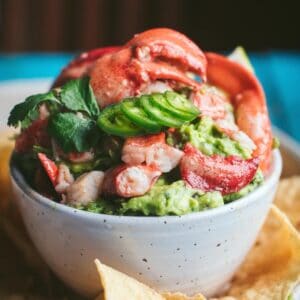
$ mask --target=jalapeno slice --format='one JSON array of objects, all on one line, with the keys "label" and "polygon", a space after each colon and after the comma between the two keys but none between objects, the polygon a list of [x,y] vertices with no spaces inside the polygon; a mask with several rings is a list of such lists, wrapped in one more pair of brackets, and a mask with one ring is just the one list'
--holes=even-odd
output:
[{"label": "jalapeno slice", "polygon": [[197,107],[190,101],[185,97],[177,93],[171,91],[167,91],[164,95],[168,103],[175,109],[187,114],[193,115],[194,116],[198,116],[200,113]]},{"label": "jalapeno slice", "polygon": [[147,114],[151,117],[162,126],[173,127],[177,128],[181,126],[184,122],[181,120],[172,115],[167,111],[156,106],[152,99],[151,95],[144,95],[140,97],[140,99],[141,105]]},{"label": "jalapeno slice", "polygon": [[[172,115],[184,121],[191,121],[196,118],[199,114],[199,112],[197,109],[197,114],[178,109],[179,108],[174,107],[171,102],[168,101],[166,94],[152,94],[152,99],[154,104],[158,106],[158,107],[167,111]],[[188,99],[184,99],[181,95],[176,94],[177,96],[182,97],[184,102],[189,102],[189,100]]]},{"label": "jalapeno slice", "polygon": [[116,104],[108,107],[103,110],[100,115],[97,122],[98,126],[106,133],[118,136],[124,137],[135,136],[145,134],[145,131],[140,127],[134,124],[121,112],[120,105]]},{"label": "jalapeno slice", "polygon": [[139,99],[133,98],[129,99],[126,99],[121,102],[120,107],[121,105],[121,110],[128,119],[137,125],[143,128],[149,132],[153,133],[161,131],[162,127],[162,126],[152,119],[151,118],[143,109],[140,104],[140,103]]}]

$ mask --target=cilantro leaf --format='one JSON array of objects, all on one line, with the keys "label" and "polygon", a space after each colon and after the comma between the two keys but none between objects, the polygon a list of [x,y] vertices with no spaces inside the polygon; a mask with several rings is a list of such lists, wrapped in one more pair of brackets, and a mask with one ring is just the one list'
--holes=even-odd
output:
[{"label": "cilantro leaf", "polygon": [[86,112],[89,116],[94,117],[98,117],[100,111],[98,105],[91,87],[89,83],[89,78],[87,77],[78,79],[72,80],[68,82],[63,86],[61,88],[60,98],[62,103],[64,104],[66,108],[72,111],[79,111]]},{"label": "cilantro leaf", "polygon": [[20,121],[21,123],[22,128],[26,128],[27,127],[35,120],[39,117],[39,113],[38,109],[40,104],[43,102],[54,102],[59,103],[59,101],[56,97],[53,91],[52,91],[42,94],[38,94],[27,97],[25,101],[21,103],[16,105],[12,110],[8,119],[8,125],[17,127]]},{"label": "cilantro leaf", "polygon": [[75,151],[79,152],[83,152],[88,150],[94,145],[97,140],[97,131],[96,122],[90,119],[82,117],[70,112],[64,113],[58,113],[51,117],[49,121],[48,128],[50,135],[54,137],[57,142],[62,149],[66,153]]}]

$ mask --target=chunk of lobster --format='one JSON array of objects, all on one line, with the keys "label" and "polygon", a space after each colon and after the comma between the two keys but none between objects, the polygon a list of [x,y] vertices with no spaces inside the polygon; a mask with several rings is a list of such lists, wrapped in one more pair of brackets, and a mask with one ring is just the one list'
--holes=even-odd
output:
[{"label": "chunk of lobster", "polygon": [[89,71],[92,67],[96,60],[100,57],[106,54],[114,52],[121,48],[117,46],[110,46],[112,47],[107,47],[94,49],[90,51],[82,53],[77,57],[70,62],[61,72],[53,84],[53,87],[59,87],[65,83],[69,80],[78,78],[87,75]]},{"label": "chunk of lobster", "polygon": [[180,164],[181,176],[191,187],[205,191],[219,191],[224,195],[238,191],[242,188],[249,184],[254,177],[258,168],[259,158],[253,158],[244,160],[236,156],[231,156],[225,157],[217,155],[209,156],[204,155],[190,144],[186,144],[183,157]]},{"label": "chunk of lobster", "polygon": [[159,133],[161,134],[150,135],[146,136],[138,137],[127,138],[124,144],[122,151],[122,159],[126,164],[131,165],[135,165],[144,163],[149,166],[154,166],[160,171],[165,173],[170,171],[178,165],[183,155],[183,152],[177,149],[166,144],[165,139],[165,133]]},{"label": "chunk of lobster", "polygon": [[44,153],[38,153],[38,158],[43,168],[50,180],[54,187],[55,185],[56,187],[58,175],[58,168],[54,161],[53,161],[47,157]]},{"label": "chunk of lobster", "polygon": [[88,203],[96,200],[100,194],[102,189],[102,185],[104,177],[104,172],[100,171],[90,171],[92,172],[85,173],[78,177],[66,190],[66,202],[73,205],[87,205]]},{"label": "chunk of lobster", "polygon": [[193,72],[201,76],[205,80],[206,66],[206,59],[204,54],[196,45],[183,35],[175,31],[168,29],[154,29],[137,35],[122,48],[118,51],[112,53],[99,58],[91,71],[91,85],[100,107],[104,107],[111,104],[116,103],[124,98],[137,95],[144,90],[150,85],[159,80],[172,83],[172,86],[179,87],[188,87],[194,90],[200,89],[201,84],[188,76],[187,72]]},{"label": "chunk of lobster", "polygon": [[149,61],[155,59],[166,59],[173,62],[178,65],[180,65],[181,70],[193,72],[205,78],[206,72],[206,57],[196,44],[184,35],[174,30],[167,28],[154,28],[135,35],[125,46],[134,47],[136,57],[142,61]]},{"label": "chunk of lobster", "polygon": [[123,164],[108,170],[105,174],[102,187],[102,194],[109,196],[118,196],[126,198],[130,197],[139,196],[144,194],[149,191],[152,186],[156,181],[161,174],[162,173],[153,166],[139,165],[131,166]]},{"label": "chunk of lobster", "polygon": [[200,112],[201,112],[201,116],[206,116],[211,118],[214,120],[224,119],[227,118],[228,110],[227,112],[226,106],[227,102],[225,98],[221,95],[217,93],[212,89],[206,88],[203,84],[203,86],[200,90],[195,92],[190,95],[190,98],[195,106],[198,107]]},{"label": "chunk of lobster", "polygon": [[55,188],[56,192],[60,194],[65,193],[68,187],[74,182],[74,178],[69,168],[66,164],[62,163],[60,163],[58,167],[58,173],[57,175]]},{"label": "chunk of lobster", "polygon": [[235,116],[238,127],[252,139],[256,146],[256,148],[253,155],[259,157],[261,169],[266,173],[268,170],[270,165],[272,145],[272,136],[271,127],[269,119],[264,92],[260,84],[255,75],[239,64],[230,60],[224,56],[213,53],[206,53],[207,63],[207,77],[208,83],[219,87],[229,94],[233,105],[235,109]]}]

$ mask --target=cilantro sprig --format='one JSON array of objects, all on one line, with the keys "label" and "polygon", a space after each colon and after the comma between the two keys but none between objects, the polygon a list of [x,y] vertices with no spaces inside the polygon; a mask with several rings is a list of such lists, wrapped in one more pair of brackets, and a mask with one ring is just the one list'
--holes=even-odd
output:
[{"label": "cilantro sprig", "polygon": [[89,77],[84,78],[75,80],[68,81],[61,89],[60,96],[61,103],[68,109],[75,112],[79,111],[87,113],[91,117],[96,117],[99,115],[100,111],[93,92],[91,87],[89,84]]},{"label": "cilantro sprig", "polygon": [[8,120],[8,125],[16,127],[20,125],[23,130],[29,127],[39,116],[39,108],[41,104],[45,103],[50,111],[50,115],[48,123],[48,131],[51,137],[53,137],[65,153],[76,151],[76,152],[82,152],[90,149],[98,140],[100,131],[96,125],[96,121],[100,113],[100,110],[89,82],[89,77],[69,81],[62,87],[43,94],[39,94],[33,95],[25,99],[25,101],[15,106],[10,113]]},{"label": "cilantro sprig", "polygon": [[47,102],[59,103],[59,99],[55,96],[54,90],[46,93],[33,95],[25,99],[25,101],[15,106],[10,113],[7,125],[17,127],[20,123],[22,128],[26,128],[35,120],[39,117],[39,113],[38,109],[41,104]]},{"label": "cilantro sprig", "polygon": [[76,150],[77,152],[81,152],[86,151],[90,149],[95,140],[93,134],[97,128],[96,126],[96,122],[88,118],[82,117],[70,112],[64,113],[58,113],[51,117],[49,123],[48,130],[51,136],[55,137],[56,140],[65,153],[67,153]]}]

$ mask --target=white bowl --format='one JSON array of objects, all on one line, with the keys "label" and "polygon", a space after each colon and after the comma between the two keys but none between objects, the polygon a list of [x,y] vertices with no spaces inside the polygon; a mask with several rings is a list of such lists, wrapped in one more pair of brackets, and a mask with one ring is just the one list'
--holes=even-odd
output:
[{"label": "white bowl", "polygon": [[14,193],[28,231],[33,241],[43,258],[54,272],[67,284],[82,295],[93,296],[101,289],[93,261],[97,257],[103,262],[144,282],[161,291],[179,291],[189,294],[193,294],[200,291],[209,297],[223,290],[254,242],[259,230],[263,223],[272,201],[281,172],[282,164],[280,153],[277,149],[273,154],[273,160],[270,174],[263,185],[245,197],[221,207],[197,213],[181,216],[147,217],[114,216],[85,212],[54,202],[42,196],[30,188],[19,171],[12,164],[11,173]]}]

